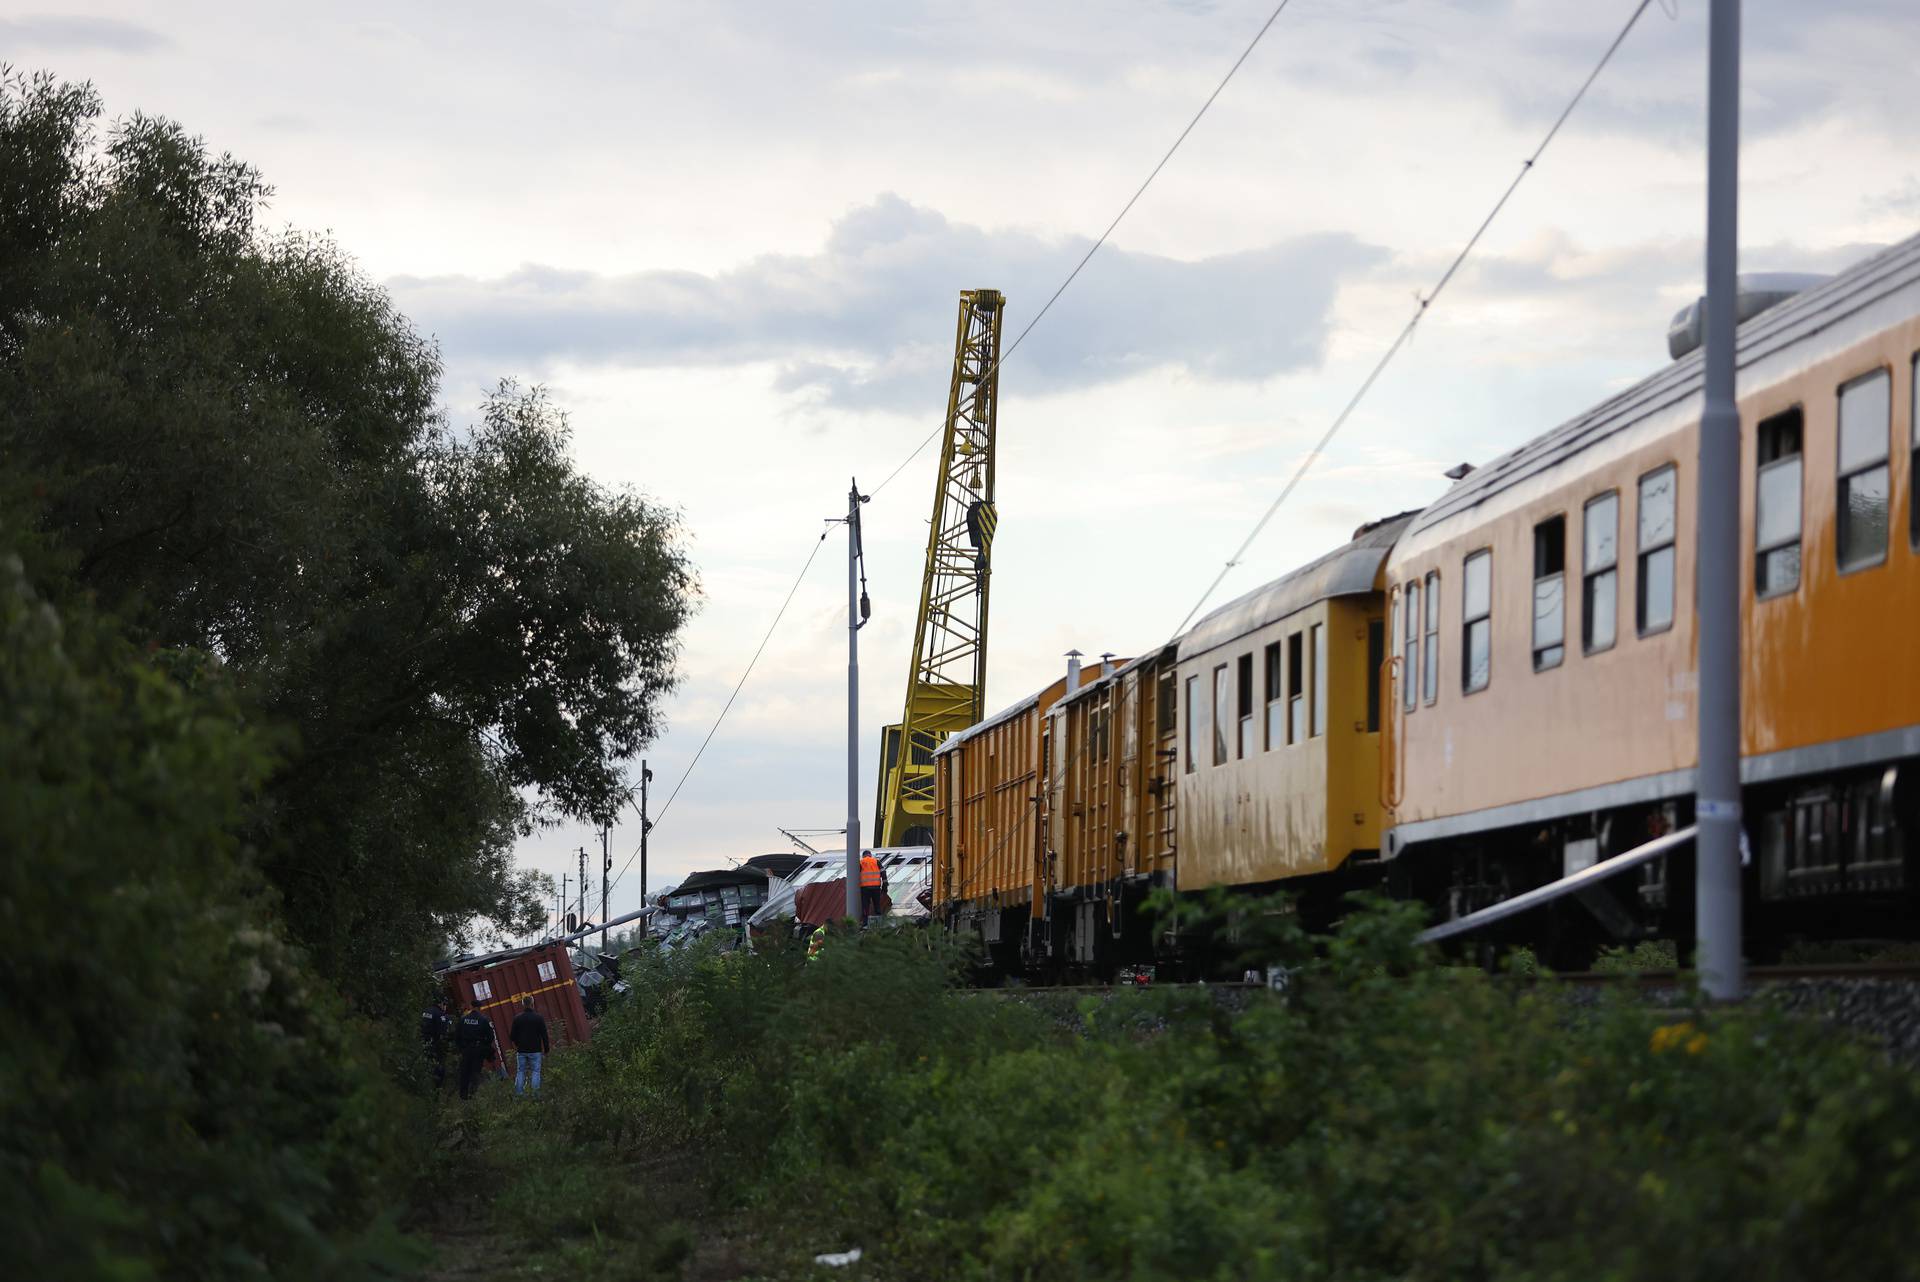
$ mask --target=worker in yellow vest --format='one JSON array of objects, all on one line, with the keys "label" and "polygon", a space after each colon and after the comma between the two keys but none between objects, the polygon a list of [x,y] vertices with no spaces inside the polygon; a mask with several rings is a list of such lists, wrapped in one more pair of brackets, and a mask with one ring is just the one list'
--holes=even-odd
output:
[{"label": "worker in yellow vest", "polygon": [[823,949],[828,939],[829,931],[827,924],[823,922],[814,930],[809,938],[806,954],[806,961],[810,963],[818,957]]},{"label": "worker in yellow vest", "polygon": [[861,893],[861,919],[863,927],[871,916],[881,913],[885,886],[885,879],[879,863],[870,850],[862,852],[860,863]]}]

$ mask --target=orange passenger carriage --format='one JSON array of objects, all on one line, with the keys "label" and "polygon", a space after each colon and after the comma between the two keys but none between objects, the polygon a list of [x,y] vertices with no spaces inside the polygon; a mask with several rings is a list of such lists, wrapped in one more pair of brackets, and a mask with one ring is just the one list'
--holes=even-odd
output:
[{"label": "orange passenger carriage", "polygon": [[[1702,358],[1683,349],[1667,368],[1461,480],[1431,507],[1364,526],[1350,543],[1214,611],[1166,646],[1080,681],[1077,673],[947,742],[936,755],[935,915],[986,940],[995,965],[1052,974],[1112,969],[1169,955],[1139,905],[1151,889],[1289,891],[1322,925],[1350,887],[1379,885],[1452,919],[1548,883],[1690,824],[1696,755],[1695,507]],[[1822,283],[1767,281],[1741,301],[1737,389],[1742,427],[1742,763],[1748,950],[1761,957],[1798,935],[1863,939],[1920,935],[1920,437],[1920,236]],[[1693,925],[1692,852],[1682,849],[1504,925],[1559,966],[1582,966],[1607,942],[1665,935],[1687,953]]]},{"label": "orange passenger carriage", "polygon": [[[1694,562],[1701,357],[1693,353],[1588,413],[1465,478],[1411,524],[1390,561],[1395,647],[1387,778],[1393,810],[1387,848],[1407,886],[1458,914],[1547,882],[1691,821],[1697,727]],[[1736,350],[1742,433],[1742,757],[1750,937],[1778,942],[1789,933],[1912,933],[1913,842],[1920,771],[1920,664],[1912,635],[1920,619],[1920,437],[1914,413],[1915,362],[1920,356],[1920,236],[1765,311],[1741,327]],[[1692,921],[1690,853],[1649,865],[1638,884],[1604,886],[1554,913],[1555,943],[1576,956],[1600,940],[1653,932],[1688,938]]]}]

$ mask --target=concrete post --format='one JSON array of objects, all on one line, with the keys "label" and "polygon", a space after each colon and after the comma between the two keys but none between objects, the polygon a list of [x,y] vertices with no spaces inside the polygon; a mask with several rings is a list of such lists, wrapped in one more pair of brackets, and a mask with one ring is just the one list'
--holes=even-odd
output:
[{"label": "concrete post", "polygon": [[1743,559],[1740,554],[1741,427],[1735,395],[1735,364],[1739,108],[1740,0],[1711,0],[1710,27],[1704,405],[1699,435],[1696,588],[1698,631],[1698,714],[1696,963],[1706,995],[1721,1001],[1737,1000],[1742,994],[1740,824],[1740,608]]},{"label": "concrete post", "polygon": [[[846,916],[857,921],[860,916],[860,890],[859,751],[858,747],[859,725],[858,634],[861,623],[859,608],[858,570],[860,554],[860,505],[862,498],[855,482],[850,484],[848,518],[849,543],[848,570],[848,658],[845,890]],[[903,742],[900,751],[904,754],[909,749]]]}]

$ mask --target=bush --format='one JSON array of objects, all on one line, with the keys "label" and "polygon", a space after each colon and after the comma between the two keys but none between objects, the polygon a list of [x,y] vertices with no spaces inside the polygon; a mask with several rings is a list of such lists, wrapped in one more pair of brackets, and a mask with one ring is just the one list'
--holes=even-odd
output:
[{"label": "bush", "polygon": [[1266,942],[1297,975],[1289,1000],[1258,994],[1238,1013],[1191,989],[1116,995],[1067,1024],[1000,996],[953,991],[953,958],[939,946],[883,934],[838,941],[819,962],[700,951],[650,962],[575,1070],[575,1123],[708,1150],[727,1190],[771,1209],[809,1251],[862,1244],[879,1267],[898,1276],[1008,1278],[1566,1279],[1920,1277],[1920,1264],[1904,1244],[1906,1212],[1920,1201],[1920,1085],[1871,1050],[1769,1009],[1739,1009],[1664,1020],[1622,993],[1582,1008],[1555,989],[1522,988],[1431,964],[1412,940],[1418,923],[1402,904],[1359,909],[1325,940],[1281,929]]},{"label": "bush", "polygon": [[0,922],[10,967],[0,1017],[17,1041],[0,1063],[0,1204],[8,1208],[10,1264],[21,1277],[337,1277],[395,1262],[404,1254],[389,1234],[364,1235],[395,1157],[395,1101],[363,1049],[378,1039],[358,1028],[274,931],[234,834],[245,799],[270,762],[269,745],[234,714],[217,664],[187,651],[136,655],[78,608],[59,613],[30,589],[19,557],[0,558],[0,827],[10,842],[0,866]]}]

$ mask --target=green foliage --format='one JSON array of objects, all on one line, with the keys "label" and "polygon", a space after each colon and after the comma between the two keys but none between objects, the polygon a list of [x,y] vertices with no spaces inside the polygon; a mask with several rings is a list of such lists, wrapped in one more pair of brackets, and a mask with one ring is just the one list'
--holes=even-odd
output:
[{"label": "green foliage", "polygon": [[619,763],[652,737],[694,591],[675,514],[640,496],[599,487],[572,467],[566,418],[541,392],[501,385],[470,430],[454,431],[437,411],[439,355],[336,245],[295,231],[265,236],[255,225],[267,189],[256,171],[164,121],[137,115],[99,133],[100,100],[89,88],[0,74],[0,475],[18,483],[8,504],[29,514],[35,576],[56,599],[90,594],[117,613],[136,642],[219,655],[244,716],[292,732],[244,822],[292,935],[362,1011],[405,1013],[421,963],[480,921],[509,934],[540,913],[536,886],[510,866],[515,837],[551,815],[601,818],[613,808]]},{"label": "green foliage", "polygon": [[8,1206],[10,1264],[22,1276],[74,1278],[161,1276],[286,1277],[350,1276],[396,1260],[390,1235],[360,1233],[378,1209],[396,1154],[396,1102],[367,1059],[372,1033],[354,1024],[282,939],[261,906],[235,833],[251,792],[271,769],[270,743],[241,725],[220,667],[189,651],[138,656],[83,611],[58,611],[31,590],[18,556],[0,560],[0,831],[10,834],[6,860],[0,860],[0,925],[11,970],[0,1010],[17,1043],[0,1062],[0,1205]]},{"label": "green foliage", "polygon": [[1674,970],[1678,968],[1676,943],[1670,940],[1645,940],[1629,946],[1604,948],[1593,963],[1593,970],[1598,973],[1613,974],[1635,974],[1647,971]]},{"label": "green foliage", "polygon": [[[622,1129],[626,1144],[691,1146],[710,1155],[722,1181],[810,1250],[862,1244],[888,1276],[993,1278],[1578,1279],[1920,1277],[1901,1213],[1920,1197],[1920,1083],[1870,1050],[1772,1010],[1743,1008],[1665,1024],[1622,994],[1583,1009],[1557,991],[1437,966],[1414,941],[1419,922],[1403,906],[1366,902],[1319,940],[1278,927],[1262,942],[1296,973],[1288,998],[1239,992],[1237,1010],[1196,989],[1118,993],[1063,1024],[1017,999],[948,990],[953,958],[895,936],[840,940],[818,963],[702,951],[648,960],[589,1051],[576,1059],[564,1114],[580,1135]],[[1286,921],[1278,904],[1241,907],[1240,921]]]},{"label": "green foliage", "polygon": [[442,420],[438,354],[340,249],[321,237],[259,230],[267,188],[258,172],[163,120],[136,115],[103,128],[93,89],[0,68],[0,709],[0,917],[12,974],[3,1012],[18,1044],[0,1065],[0,1190],[16,1272],[35,1277],[327,1278],[377,1275],[407,1256],[382,1217],[395,1203],[394,1173],[428,1128],[394,1084],[419,1086],[420,1055],[410,1027],[431,957],[488,929],[509,934],[542,914],[541,879],[510,866],[515,836],[557,814],[599,818],[612,809],[618,763],[652,737],[694,591],[675,514],[638,495],[601,488],[572,468],[566,417],[539,391],[501,385],[466,431]]}]

